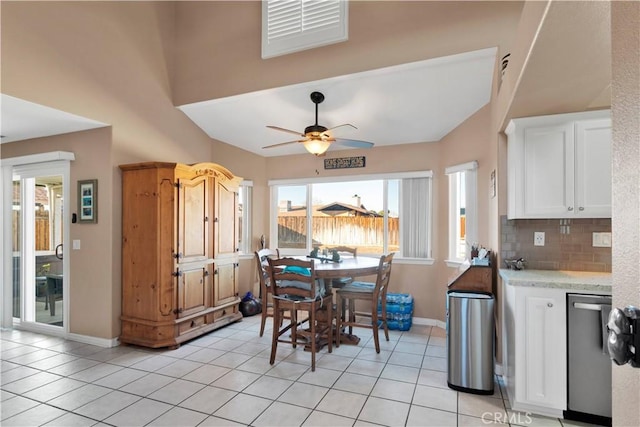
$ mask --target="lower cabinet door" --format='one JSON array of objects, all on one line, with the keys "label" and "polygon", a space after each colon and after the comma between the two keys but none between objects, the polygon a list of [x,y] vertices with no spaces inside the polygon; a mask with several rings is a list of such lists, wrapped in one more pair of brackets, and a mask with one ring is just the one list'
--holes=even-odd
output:
[{"label": "lower cabinet door", "polygon": [[214,278],[214,305],[217,306],[232,302],[237,299],[238,262],[234,259],[215,263]]},{"label": "lower cabinet door", "polygon": [[565,292],[551,289],[522,290],[518,311],[525,317],[523,333],[518,334],[516,340],[520,339],[522,346],[518,346],[519,360],[516,364],[516,369],[520,370],[519,378],[523,380],[519,399],[528,404],[563,410],[566,406],[566,311]]},{"label": "lower cabinet door", "polygon": [[182,266],[178,273],[178,303],[177,314],[179,318],[188,316],[199,312],[211,305],[211,276],[209,272],[210,265],[200,265],[194,266]]}]

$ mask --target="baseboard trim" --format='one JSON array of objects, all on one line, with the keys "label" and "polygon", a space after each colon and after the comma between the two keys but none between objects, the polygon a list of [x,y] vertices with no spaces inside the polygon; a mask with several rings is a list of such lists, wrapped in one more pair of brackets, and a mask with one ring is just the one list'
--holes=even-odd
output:
[{"label": "baseboard trim", "polygon": [[23,324],[19,322],[14,322],[13,328],[26,331],[38,333],[45,335],[62,338],[74,341],[97,346],[107,348],[120,346],[119,337],[110,339],[65,332],[64,328],[54,327],[45,324],[41,325],[36,323],[27,324]]},{"label": "baseboard trim", "polygon": [[106,348],[115,347],[119,346],[119,339],[117,338],[107,339],[109,338],[101,338],[72,333],[67,334],[67,339],[88,344]]},{"label": "baseboard trim", "polygon": [[413,317],[412,319],[412,323],[417,325],[434,326],[444,329],[446,329],[446,322],[435,319],[417,317]]}]

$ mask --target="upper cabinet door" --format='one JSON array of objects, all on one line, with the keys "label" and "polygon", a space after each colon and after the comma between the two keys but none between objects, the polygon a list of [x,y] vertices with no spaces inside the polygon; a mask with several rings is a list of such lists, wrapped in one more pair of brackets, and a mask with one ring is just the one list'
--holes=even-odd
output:
[{"label": "upper cabinet door", "polygon": [[589,217],[611,217],[611,188],[612,184],[611,165],[611,118],[594,120],[580,121],[576,123],[576,152],[575,161],[576,183],[575,201],[577,212],[580,216]]},{"label": "upper cabinet door", "polygon": [[179,263],[205,260],[209,257],[209,197],[208,180],[206,176],[200,176],[193,179],[178,179],[178,198],[177,208],[178,212],[177,237],[178,241],[176,258]]},{"label": "upper cabinet door", "polygon": [[574,150],[574,126],[565,124],[556,126],[528,128],[524,130],[523,150],[524,162],[524,187],[523,191],[524,203],[524,214],[529,217],[554,217],[563,215],[572,210],[574,202],[574,164],[573,160]]},{"label": "upper cabinet door", "polygon": [[216,212],[214,236],[215,236],[214,247],[214,257],[217,258],[226,256],[237,255],[238,243],[237,239],[238,235],[238,199],[237,189],[228,185],[228,183],[215,180],[215,208]]}]

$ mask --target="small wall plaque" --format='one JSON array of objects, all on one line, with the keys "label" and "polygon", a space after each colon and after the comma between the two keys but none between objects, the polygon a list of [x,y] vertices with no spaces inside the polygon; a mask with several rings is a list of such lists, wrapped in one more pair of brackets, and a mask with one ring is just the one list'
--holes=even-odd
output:
[{"label": "small wall plaque", "polygon": [[348,157],[340,158],[324,159],[324,169],[334,169],[357,168],[364,168],[366,163],[365,156],[358,156],[356,157]]}]

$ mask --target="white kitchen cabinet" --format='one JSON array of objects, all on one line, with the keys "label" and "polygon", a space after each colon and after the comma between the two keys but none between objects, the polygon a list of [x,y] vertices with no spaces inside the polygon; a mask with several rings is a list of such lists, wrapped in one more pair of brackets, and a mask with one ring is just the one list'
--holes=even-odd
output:
[{"label": "white kitchen cabinet", "polygon": [[565,291],[554,289],[523,288],[517,290],[516,301],[517,312],[523,314],[524,319],[516,324],[516,376],[523,379],[516,389],[516,398],[517,402],[528,405],[542,406],[546,408],[561,410],[566,409],[566,316]]},{"label": "white kitchen cabinet", "polygon": [[566,391],[566,290],[528,287],[505,286],[503,313],[503,329],[505,346],[503,356],[504,373],[511,405],[514,410],[526,411],[560,418],[567,402]]},{"label": "white kitchen cabinet", "polygon": [[595,218],[611,216],[611,122],[609,109],[589,112],[564,114],[513,119],[505,131],[508,137],[508,215],[509,219],[520,218]]}]

